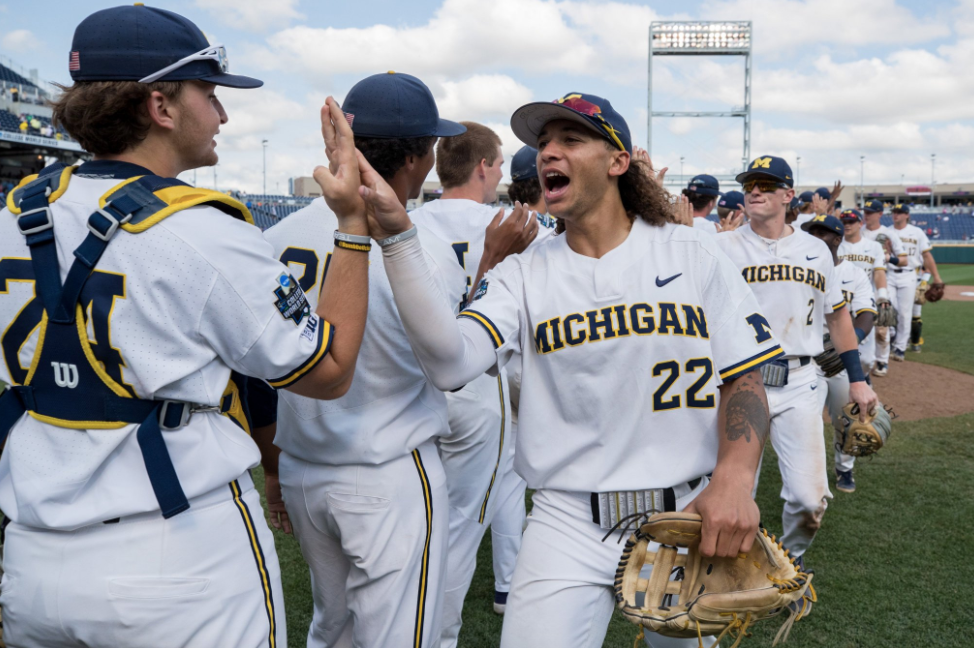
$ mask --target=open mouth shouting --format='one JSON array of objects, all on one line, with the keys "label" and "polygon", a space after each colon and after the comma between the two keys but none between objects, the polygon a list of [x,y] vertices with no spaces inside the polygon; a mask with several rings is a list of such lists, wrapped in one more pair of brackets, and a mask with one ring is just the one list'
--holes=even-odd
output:
[{"label": "open mouth shouting", "polygon": [[570,182],[570,178],[559,171],[553,170],[546,170],[543,175],[544,177],[544,192],[546,201],[556,200],[564,195],[567,191]]}]

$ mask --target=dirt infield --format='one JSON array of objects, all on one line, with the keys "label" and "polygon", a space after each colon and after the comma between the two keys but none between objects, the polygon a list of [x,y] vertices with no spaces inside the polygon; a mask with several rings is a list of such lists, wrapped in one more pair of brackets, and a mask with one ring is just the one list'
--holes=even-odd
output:
[{"label": "dirt infield", "polygon": [[974,391],[974,376],[942,367],[914,362],[901,363],[893,362],[889,366],[889,374],[885,377],[872,377],[874,389],[884,404],[892,406],[899,420],[917,420],[936,416],[947,417],[974,411],[974,399],[970,398]]},{"label": "dirt infield", "polygon": [[974,301],[974,286],[963,286],[947,285],[945,288],[945,292],[944,299],[955,301]]}]

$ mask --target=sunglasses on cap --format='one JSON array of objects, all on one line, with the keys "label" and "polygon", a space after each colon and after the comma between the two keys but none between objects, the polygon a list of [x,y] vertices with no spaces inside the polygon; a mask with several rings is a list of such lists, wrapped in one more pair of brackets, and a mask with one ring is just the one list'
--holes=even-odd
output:
[{"label": "sunglasses on cap", "polygon": [[786,189],[790,188],[787,184],[766,179],[753,179],[751,180],[746,180],[743,184],[743,189],[745,193],[751,193],[756,186],[761,193],[772,193],[779,189]]},{"label": "sunglasses on cap", "polygon": [[852,212],[844,212],[840,214],[840,219],[844,222],[859,222],[860,220],[856,214]]},{"label": "sunglasses on cap", "polygon": [[217,62],[222,73],[229,73],[229,65],[225,47],[221,44],[212,45],[196,53],[189,55],[162,69],[139,80],[139,83],[151,83],[188,64],[197,61],[202,61],[211,60]]}]

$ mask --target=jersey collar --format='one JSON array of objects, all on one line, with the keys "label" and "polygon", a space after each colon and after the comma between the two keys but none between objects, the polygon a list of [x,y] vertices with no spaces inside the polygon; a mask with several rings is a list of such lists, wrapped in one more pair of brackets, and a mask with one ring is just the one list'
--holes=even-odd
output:
[{"label": "jersey collar", "polygon": [[112,179],[123,180],[138,176],[155,175],[153,172],[137,164],[114,160],[93,160],[82,163],[75,173],[75,177],[81,177],[99,179]]}]

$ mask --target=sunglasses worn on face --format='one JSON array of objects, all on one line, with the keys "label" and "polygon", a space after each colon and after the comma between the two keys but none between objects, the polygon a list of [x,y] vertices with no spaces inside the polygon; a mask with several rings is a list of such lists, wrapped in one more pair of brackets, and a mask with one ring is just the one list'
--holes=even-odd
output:
[{"label": "sunglasses worn on face", "polygon": [[777,182],[771,180],[762,179],[758,180],[748,180],[743,183],[743,188],[745,193],[751,193],[756,186],[761,193],[774,193],[778,188],[788,189],[789,187],[785,183]]},{"label": "sunglasses worn on face", "polygon": [[216,61],[222,73],[227,73],[229,70],[228,60],[225,47],[221,44],[212,45],[196,53],[189,55],[162,69],[150,75],[139,80],[140,83],[151,83],[165,76],[175,70],[195,61],[210,60]]}]

